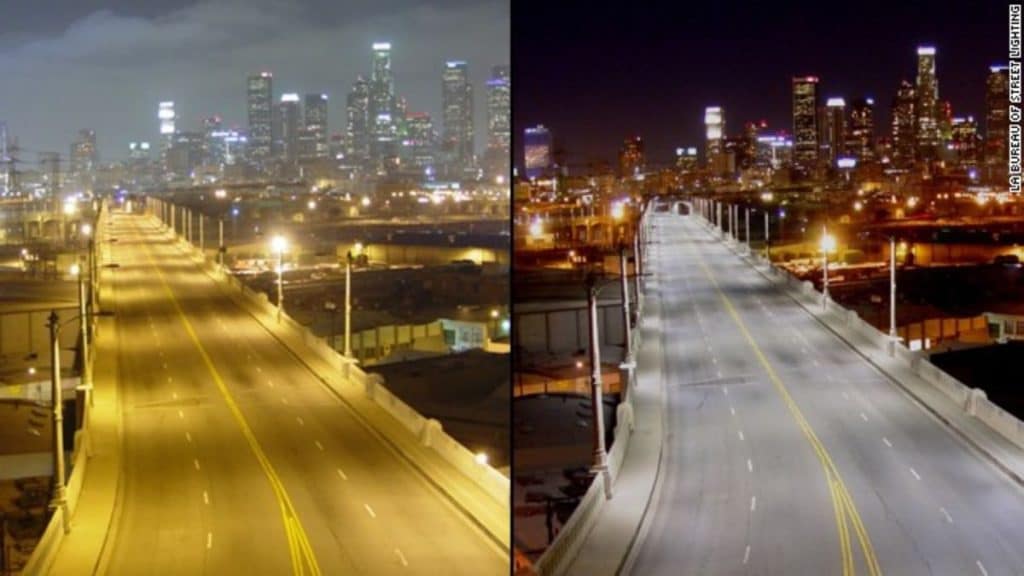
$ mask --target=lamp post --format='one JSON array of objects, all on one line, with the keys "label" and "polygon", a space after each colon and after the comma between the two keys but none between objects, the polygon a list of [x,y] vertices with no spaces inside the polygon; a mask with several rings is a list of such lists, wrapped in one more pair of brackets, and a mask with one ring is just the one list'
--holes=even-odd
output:
[{"label": "lamp post", "polygon": [[595,277],[591,274],[587,280],[590,342],[591,386],[592,417],[593,421],[592,434],[593,451],[592,458],[592,470],[602,475],[606,499],[611,499],[612,495],[611,481],[607,463],[607,455],[604,443],[603,393],[600,358],[600,339],[598,331],[598,317],[597,296],[600,289],[597,285]]},{"label": "lamp post", "polygon": [[750,252],[750,208],[746,206],[745,211],[745,241],[748,255]]},{"label": "lamp post", "polygon": [[896,249],[895,236],[890,236],[890,326],[889,333],[890,339],[889,352],[890,356],[895,356],[895,348],[898,341],[896,322]]},{"label": "lamp post", "polygon": [[622,297],[622,308],[625,344],[624,345],[624,356],[627,362],[632,353],[631,348],[631,325],[629,291],[627,272],[626,249],[625,244],[620,244],[619,256],[620,264],[620,274]]},{"label": "lamp post", "polygon": [[276,253],[278,257],[277,270],[277,292],[278,302],[276,318],[280,324],[283,306],[283,255],[287,247],[287,241],[282,235],[278,235],[273,238],[271,243],[272,251]]},{"label": "lamp post", "polygon": [[218,225],[219,242],[218,257],[218,261],[222,269],[224,265],[224,255],[225,251],[224,238],[224,225],[223,218],[220,217]]},{"label": "lamp post", "polygon": [[54,468],[53,494],[50,506],[56,514],[59,508],[62,517],[62,523],[65,533],[70,532],[66,498],[63,432],[63,403],[60,374],[59,341],[59,317],[54,309],[49,316],[48,326],[50,331],[51,347],[51,397],[53,408],[53,434]]},{"label": "lamp post", "polygon": [[353,261],[353,257],[351,251],[347,252],[346,265],[345,294],[345,323],[344,346],[344,357],[351,358],[351,274],[351,270]]},{"label": "lamp post", "polygon": [[766,209],[764,213],[764,227],[765,249],[765,257],[769,264],[771,263],[770,256],[770,209]]},{"label": "lamp post", "polygon": [[82,341],[82,362],[81,389],[85,391],[89,404],[92,405],[92,382],[89,364],[89,332],[88,328],[89,316],[86,310],[86,296],[84,278],[84,272],[78,264],[71,266],[71,274],[77,277],[78,287],[80,330],[80,337]]},{"label": "lamp post", "polygon": [[324,310],[331,314],[331,349],[336,351],[336,329],[337,307],[334,301],[328,300],[324,302]]},{"label": "lamp post", "polygon": [[828,274],[828,255],[829,251],[834,250],[836,245],[836,241],[834,237],[827,233],[827,226],[823,226],[823,234],[821,240],[821,247],[823,254],[823,282],[822,305],[824,309],[827,305],[827,301],[829,297],[828,285],[829,281]]}]

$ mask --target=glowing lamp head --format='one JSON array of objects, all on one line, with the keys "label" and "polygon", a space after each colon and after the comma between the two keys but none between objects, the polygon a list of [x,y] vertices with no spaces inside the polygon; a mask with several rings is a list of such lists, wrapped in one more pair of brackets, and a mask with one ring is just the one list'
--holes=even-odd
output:
[{"label": "glowing lamp head", "polygon": [[90,224],[83,224],[80,230],[82,235],[85,236],[90,236],[92,232],[92,228]]},{"label": "glowing lamp head", "polygon": [[483,452],[480,452],[475,455],[475,460],[478,465],[485,466],[488,462],[488,458],[487,454]]},{"label": "glowing lamp head", "polygon": [[624,216],[624,204],[620,202],[612,204],[611,210],[611,214],[614,219],[619,220]]},{"label": "glowing lamp head", "polygon": [[529,228],[529,232],[532,237],[537,238],[541,236],[543,232],[543,226],[541,221],[539,218],[535,218],[530,224]]},{"label": "glowing lamp head", "polygon": [[80,266],[77,264],[72,264],[70,268],[70,274],[73,276],[78,276],[80,273]]},{"label": "glowing lamp head", "polygon": [[836,249],[836,240],[834,236],[826,232],[822,236],[820,243],[821,250],[826,253],[830,252],[834,252]]},{"label": "glowing lamp head", "polygon": [[273,252],[278,254],[282,254],[287,251],[288,246],[288,242],[286,238],[280,235],[278,235],[273,237],[271,241],[271,245]]}]

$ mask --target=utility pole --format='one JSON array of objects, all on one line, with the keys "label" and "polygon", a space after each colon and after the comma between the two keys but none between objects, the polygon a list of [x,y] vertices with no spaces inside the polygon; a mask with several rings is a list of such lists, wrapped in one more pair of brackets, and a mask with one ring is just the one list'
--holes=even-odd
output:
[{"label": "utility pole", "polygon": [[65,534],[70,532],[70,524],[67,507],[65,485],[65,470],[63,432],[63,403],[61,383],[61,369],[59,351],[59,318],[56,311],[51,311],[48,324],[51,342],[51,397],[53,408],[53,438],[54,460],[53,494],[50,505],[56,515],[59,509]]},{"label": "utility pole", "polygon": [[605,449],[604,440],[603,391],[600,357],[600,337],[598,331],[598,316],[597,297],[599,289],[596,284],[596,278],[592,274],[587,281],[589,319],[591,376],[592,432],[593,453],[592,458],[592,470],[602,476],[606,500],[612,498],[612,489],[610,476],[607,464],[607,454]]}]

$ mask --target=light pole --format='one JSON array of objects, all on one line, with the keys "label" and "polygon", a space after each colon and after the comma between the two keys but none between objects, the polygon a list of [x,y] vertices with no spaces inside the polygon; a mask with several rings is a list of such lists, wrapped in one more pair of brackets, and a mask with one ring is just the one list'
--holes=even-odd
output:
[{"label": "light pole", "polygon": [[271,243],[272,251],[276,253],[278,257],[277,272],[277,292],[278,302],[276,318],[280,324],[283,306],[283,255],[287,247],[287,241],[282,235],[278,235],[273,238]]},{"label": "light pole", "polygon": [[602,475],[606,500],[612,498],[611,480],[607,464],[607,455],[604,442],[603,395],[600,356],[600,339],[598,331],[598,316],[597,297],[599,290],[594,275],[589,275],[587,282],[589,316],[590,347],[592,410],[593,425],[592,434],[593,449],[592,462],[592,470]]},{"label": "light pole", "polygon": [[828,275],[828,255],[829,251],[834,250],[836,245],[836,241],[834,237],[827,233],[827,226],[823,226],[823,234],[821,240],[821,247],[823,254],[823,282],[822,305],[824,309],[827,305],[827,301],[829,297],[828,284],[829,280]]},{"label": "light pole", "polygon": [[749,206],[745,208],[745,241],[747,249],[747,253],[750,254],[750,210]]},{"label": "light pole", "polygon": [[770,209],[766,209],[764,215],[764,227],[765,249],[765,257],[769,264],[771,263],[770,256]]},{"label": "light pole", "polygon": [[78,264],[74,264],[71,268],[71,274],[77,277],[78,287],[80,327],[80,335],[82,342],[82,362],[81,389],[85,391],[90,405],[92,404],[92,382],[89,363],[89,333],[88,326],[89,316],[86,310],[86,296],[84,278],[84,272]]},{"label": "light pole", "polygon": [[351,358],[351,273],[353,258],[351,251],[348,251],[346,258],[345,295],[345,310],[344,357]]},{"label": "light pole", "polygon": [[48,325],[50,330],[51,348],[51,398],[53,406],[53,434],[54,468],[53,494],[50,506],[55,514],[60,510],[64,532],[69,534],[70,528],[66,501],[64,449],[63,436],[63,403],[60,374],[61,370],[59,352],[59,318],[55,310],[51,310]]},{"label": "light pole", "polygon": [[896,345],[898,341],[896,322],[896,249],[895,236],[890,236],[890,326],[889,333],[890,339],[889,352],[890,356],[894,356]]},{"label": "light pole", "polygon": [[627,271],[626,249],[625,244],[620,244],[620,273],[622,297],[622,309],[625,341],[624,348],[624,356],[627,362],[631,355],[631,328],[630,324],[631,320],[630,313],[629,288],[628,284]]}]

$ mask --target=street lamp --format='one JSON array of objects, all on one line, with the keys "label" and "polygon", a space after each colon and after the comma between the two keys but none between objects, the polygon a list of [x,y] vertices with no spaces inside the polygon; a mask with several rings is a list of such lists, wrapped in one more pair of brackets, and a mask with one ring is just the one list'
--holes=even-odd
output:
[{"label": "street lamp", "polygon": [[896,323],[896,248],[895,237],[891,235],[890,240],[890,327],[889,334],[890,338],[889,351],[890,356],[895,356],[895,349],[898,339]]},{"label": "street lamp", "polygon": [[[351,314],[352,310],[351,303],[351,272],[353,260],[352,251],[348,251],[346,258],[345,297],[345,323],[344,346],[344,356],[351,359]],[[361,243],[355,245],[361,249]]]},{"label": "street lamp", "polygon": [[820,247],[823,253],[823,286],[822,303],[823,309],[826,305],[829,297],[828,288],[828,252],[836,250],[836,241],[835,237],[829,234],[826,226],[823,226],[823,234],[820,243]]},{"label": "street lamp", "polygon": [[89,318],[86,309],[86,297],[84,279],[84,270],[77,264],[73,264],[70,269],[70,273],[77,278],[78,288],[79,311],[82,346],[82,366],[81,389],[85,391],[91,406],[92,403],[92,384],[88,361],[89,357],[89,335],[88,324]]},{"label": "street lamp", "polygon": [[277,315],[277,320],[280,324],[283,305],[283,255],[287,248],[287,239],[280,235],[277,235],[272,238],[271,245],[272,251],[276,253],[278,257],[277,273],[277,294],[278,298]]}]

